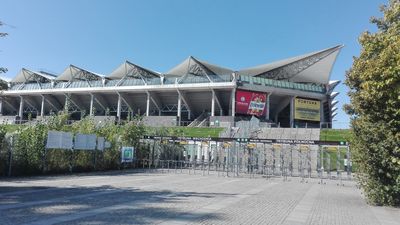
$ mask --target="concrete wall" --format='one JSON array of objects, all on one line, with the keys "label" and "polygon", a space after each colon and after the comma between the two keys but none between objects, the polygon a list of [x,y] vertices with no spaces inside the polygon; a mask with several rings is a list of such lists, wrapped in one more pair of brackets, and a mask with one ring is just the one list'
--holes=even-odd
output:
[{"label": "concrete wall", "polygon": [[234,117],[230,116],[211,116],[210,119],[210,127],[230,127],[234,126]]},{"label": "concrete wall", "polygon": [[96,124],[102,123],[106,123],[109,122],[114,123],[116,121],[116,117],[114,116],[94,116],[93,119]]},{"label": "concrete wall", "polygon": [[15,116],[0,116],[0,124],[15,124],[15,120],[18,118]]},{"label": "concrete wall", "polygon": [[178,120],[177,116],[145,116],[144,118],[143,116],[143,121],[144,125],[154,127],[170,127],[177,126],[177,122]]}]

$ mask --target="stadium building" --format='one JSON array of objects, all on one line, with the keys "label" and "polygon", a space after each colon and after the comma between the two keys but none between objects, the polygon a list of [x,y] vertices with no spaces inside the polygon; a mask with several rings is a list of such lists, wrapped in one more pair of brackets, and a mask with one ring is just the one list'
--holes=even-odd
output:
[{"label": "stadium building", "polygon": [[144,115],[144,122],[151,126],[225,126],[241,120],[248,120],[256,116],[260,121],[272,126],[289,127],[331,127],[337,109],[335,97],[338,93],[332,91],[340,81],[330,81],[330,75],[337,56],[343,46],[339,45],[334,47],[287,59],[245,69],[235,70],[208,63],[191,56],[175,67],[165,73],[160,73],[126,61],[107,76],[86,70],[71,64],[59,76],[41,71],[34,71],[23,68],[13,79],[6,81],[9,87],[0,93],[0,105],[1,121],[8,123],[22,123],[31,119],[40,119],[62,111],[68,111],[71,120],[78,120],[85,115],[90,115],[100,119],[108,117],[117,121],[126,120],[136,114]]}]

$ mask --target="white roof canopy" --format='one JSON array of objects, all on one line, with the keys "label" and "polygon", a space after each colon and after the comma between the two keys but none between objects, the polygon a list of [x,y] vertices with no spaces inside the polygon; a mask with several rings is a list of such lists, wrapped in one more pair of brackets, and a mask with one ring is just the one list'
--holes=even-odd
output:
[{"label": "white roof canopy", "polygon": [[25,83],[33,81],[35,82],[42,83],[49,82],[55,79],[56,77],[53,75],[48,74],[50,73],[44,73],[32,71],[24,68],[22,68],[20,72],[9,82],[14,83]]},{"label": "white roof canopy", "polygon": [[128,61],[126,61],[122,64],[108,76],[107,77],[111,79],[122,79],[128,77],[145,78],[149,78],[160,77],[160,74],[151,70],[142,67],[132,63]]},{"label": "white roof canopy", "polygon": [[175,76],[184,76],[190,74],[199,76],[216,75],[223,75],[230,74],[234,71],[233,70],[222,67],[205,62],[197,59],[191,56],[185,60],[181,63],[166,73],[166,75]]},{"label": "white roof canopy", "polygon": [[87,81],[94,80],[100,80],[104,78],[105,76],[100,74],[89,71],[78,67],[73,65],[71,65],[67,67],[63,73],[56,78],[56,80],[60,81],[64,81],[83,80]]},{"label": "white roof canopy", "polygon": [[6,77],[0,76],[0,80],[6,83],[8,83],[12,80],[10,78]]},{"label": "white roof canopy", "polygon": [[334,47],[315,52],[271,63],[249,68],[238,71],[238,74],[242,75],[257,76],[263,77],[271,79],[286,80],[294,82],[303,82],[323,84],[328,84],[332,68],[338,54],[343,46],[339,45]]},{"label": "white roof canopy", "polygon": [[340,80],[335,80],[333,81],[329,81],[328,85],[327,86],[327,93],[331,93],[334,89],[340,82]]}]

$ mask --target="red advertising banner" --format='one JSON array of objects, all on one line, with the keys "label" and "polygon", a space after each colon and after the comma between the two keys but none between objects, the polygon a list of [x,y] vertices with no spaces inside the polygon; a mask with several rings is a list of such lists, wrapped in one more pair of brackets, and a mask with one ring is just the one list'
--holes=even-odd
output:
[{"label": "red advertising banner", "polygon": [[237,90],[236,93],[236,102],[235,109],[236,113],[252,115],[261,116],[265,115],[266,111],[266,105],[267,93],[257,92],[247,91],[241,90]]}]

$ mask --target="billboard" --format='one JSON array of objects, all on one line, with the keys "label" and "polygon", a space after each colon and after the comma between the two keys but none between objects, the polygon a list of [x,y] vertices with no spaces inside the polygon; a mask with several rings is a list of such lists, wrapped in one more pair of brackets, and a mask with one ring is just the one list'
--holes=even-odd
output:
[{"label": "billboard", "polygon": [[293,118],[300,120],[316,121],[320,121],[320,101],[316,100],[305,99],[299,98],[295,98],[295,117]]},{"label": "billboard", "polygon": [[267,93],[259,92],[247,91],[241,90],[237,90],[236,93],[236,103],[235,108],[236,113],[243,114],[262,116],[266,114],[266,105]]}]

